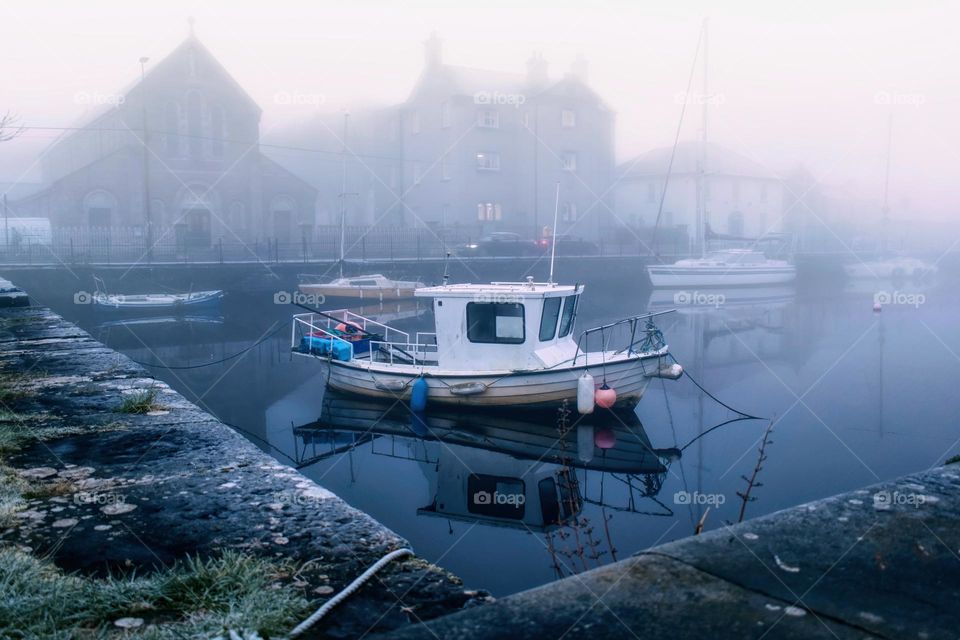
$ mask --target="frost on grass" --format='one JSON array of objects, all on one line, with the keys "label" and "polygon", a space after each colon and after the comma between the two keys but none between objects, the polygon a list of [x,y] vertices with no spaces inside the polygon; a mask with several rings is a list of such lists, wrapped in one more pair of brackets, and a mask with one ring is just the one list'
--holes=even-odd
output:
[{"label": "frost on grass", "polygon": [[[189,558],[168,569],[142,575],[112,576],[102,579],[64,573],[52,564],[20,551],[0,548],[0,591],[6,595],[0,601],[0,637],[38,637],[60,639],[80,637],[97,637],[120,623],[126,630],[124,638],[157,638],[212,637],[230,630],[259,634],[264,637],[283,635],[309,613],[310,607],[300,591],[289,584],[293,569],[286,563],[229,551],[220,556],[204,560]],[[130,620],[142,621],[141,625],[129,625]]]}]

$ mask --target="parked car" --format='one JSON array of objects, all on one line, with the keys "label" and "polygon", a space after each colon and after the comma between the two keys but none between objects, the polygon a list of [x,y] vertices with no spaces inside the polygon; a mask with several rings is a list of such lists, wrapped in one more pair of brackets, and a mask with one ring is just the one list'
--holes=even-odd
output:
[{"label": "parked car", "polygon": [[525,239],[518,234],[509,232],[493,232],[473,242],[469,242],[460,248],[460,255],[497,256],[525,256],[537,254],[538,249],[536,243]]},{"label": "parked car", "polygon": [[[581,238],[568,235],[559,235],[555,237],[556,245],[556,255],[578,256],[599,255],[599,248],[597,244],[591,241]],[[551,249],[551,237],[546,237],[540,239],[537,243],[540,252],[549,253]]]}]

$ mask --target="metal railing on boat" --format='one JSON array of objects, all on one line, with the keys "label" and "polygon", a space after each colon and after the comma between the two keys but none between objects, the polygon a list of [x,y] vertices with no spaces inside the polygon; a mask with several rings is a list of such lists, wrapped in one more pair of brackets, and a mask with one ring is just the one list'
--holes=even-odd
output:
[{"label": "metal railing on boat", "polygon": [[[578,359],[582,357],[587,361],[591,353],[597,353],[588,351],[590,337],[599,334],[601,339],[600,352],[604,353],[609,350],[611,342],[617,339],[618,333],[624,333],[629,332],[626,346],[616,349],[614,353],[619,354],[626,352],[628,356],[634,353],[657,351],[665,345],[661,332],[653,322],[651,318],[675,312],[674,309],[638,315],[618,320],[614,322],[587,329],[581,332],[577,341],[577,347],[572,366],[576,366]],[[639,327],[641,321],[645,321],[643,328]],[[640,348],[636,348],[639,342]]]}]

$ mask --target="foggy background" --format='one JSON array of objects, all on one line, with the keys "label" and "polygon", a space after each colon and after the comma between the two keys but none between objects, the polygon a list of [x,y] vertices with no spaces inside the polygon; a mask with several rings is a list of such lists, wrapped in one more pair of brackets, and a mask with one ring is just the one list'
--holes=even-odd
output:
[{"label": "foggy background", "polygon": [[[552,2],[519,7],[511,2],[454,3],[322,2],[243,3],[170,0],[162,3],[92,2],[4,3],[0,9],[0,57],[3,67],[0,106],[18,114],[26,127],[70,126],[82,118],[90,103],[118,93],[138,77],[141,55],[157,62],[184,39],[192,15],[198,36],[262,108],[261,141],[268,144],[272,132],[315,111],[401,103],[421,72],[424,40],[435,30],[444,41],[445,63],[521,73],[532,51],[542,52],[553,75],[564,73],[579,53],[589,61],[589,83],[616,113],[616,159],[619,163],[654,147],[671,146],[702,18],[710,18],[711,139],[784,174],[801,164],[825,185],[841,185],[881,208],[887,120],[893,114],[893,147],[890,188],[891,218],[952,220],[960,186],[954,178],[958,144],[957,6],[934,2],[809,2],[801,6],[766,3],[685,3],[679,8],[651,2]],[[0,182],[39,181],[37,157],[58,132],[28,129],[19,139],[0,145]],[[699,108],[688,109],[682,139],[694,139],[699,133]],[[278,104],[277,94],[312,96],[307,104]]]}]

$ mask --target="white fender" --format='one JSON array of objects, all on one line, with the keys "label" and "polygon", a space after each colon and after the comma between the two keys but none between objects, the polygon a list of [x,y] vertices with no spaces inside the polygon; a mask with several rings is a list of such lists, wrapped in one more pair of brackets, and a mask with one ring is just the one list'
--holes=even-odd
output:
[{"label": "white fender", "polygon": [[595,402],[595,386],[593,376],[585,371],[578,380],[577,391],[577,409],[580,414],[584,415],[593,413]]}]

